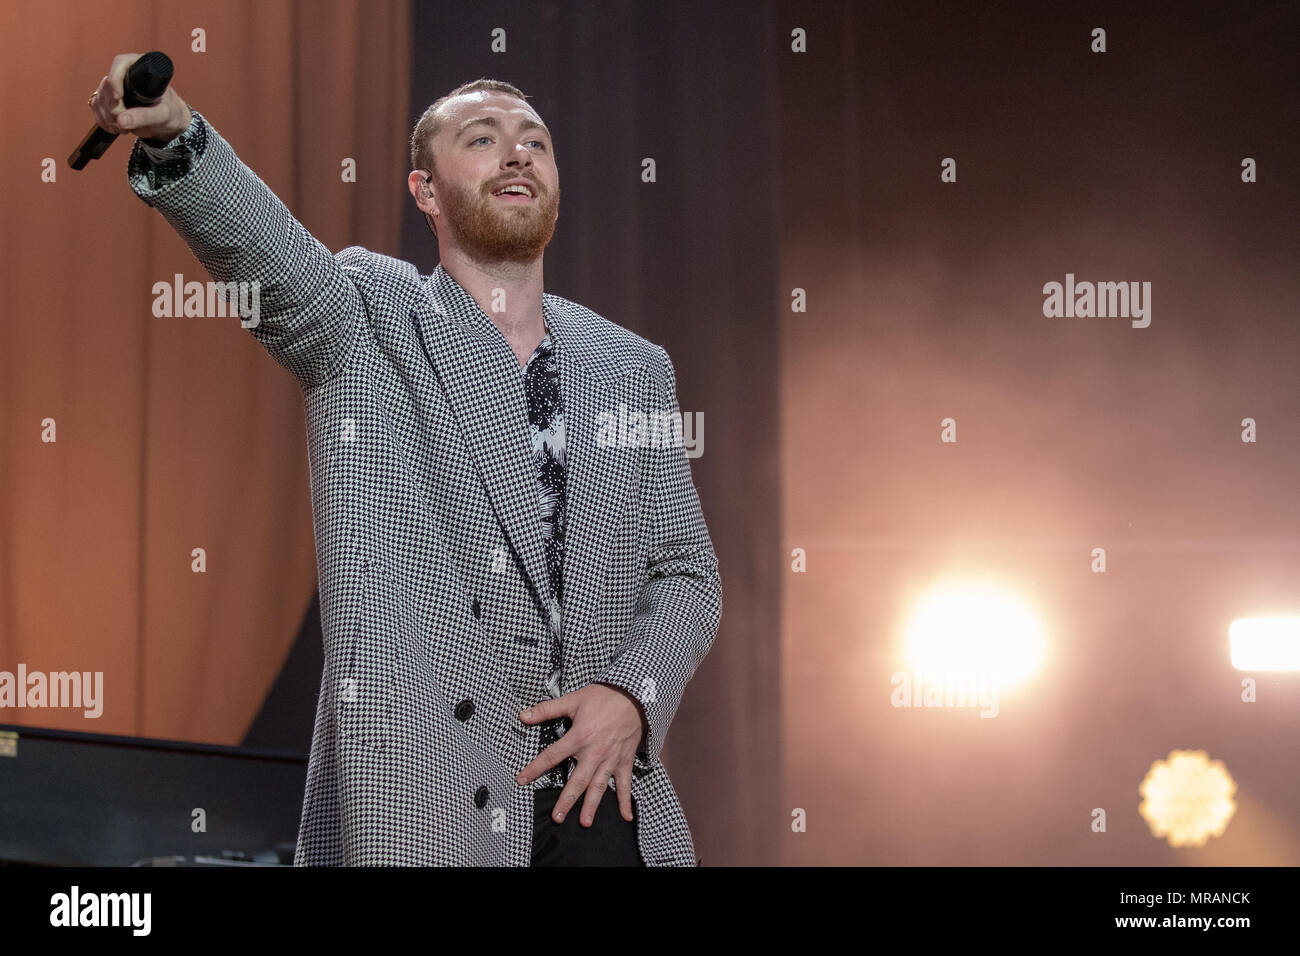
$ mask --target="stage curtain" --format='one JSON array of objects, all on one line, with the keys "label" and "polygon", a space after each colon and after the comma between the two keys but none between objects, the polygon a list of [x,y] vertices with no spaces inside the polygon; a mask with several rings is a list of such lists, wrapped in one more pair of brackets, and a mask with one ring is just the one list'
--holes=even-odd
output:
[{"label": "stage curtain", "polygon": [[[279,671],[312,602],[316,573],[303,404],[297,384],[233,318],[155,318],[153,286],[176,275],[204,282],[210,278],[161,216],[132,194],[125,174],[131,136],[79,173],[65,162],[93,122],[85,102],[117,53],[162,50],[175,62],[174,88],[218,129],[309,230],[333,251],[354,244],[396,255],[408,164],[410,14],[406,0],[175,3],[125,0],[113,3],[10,4],[0,45],[8,129],[0,146],[6,302],[0,348],[0,670],[103,672],[103,713],[96,719],[70,709],[0,709],[1,723],[229,744],[239,743]],[[192,571],[194,549],[206,554],[206,571]],[[57,441],[42,441],[45,420],[53,420]],[[355,160],[356,182],[341,176],[346,159]]]}]

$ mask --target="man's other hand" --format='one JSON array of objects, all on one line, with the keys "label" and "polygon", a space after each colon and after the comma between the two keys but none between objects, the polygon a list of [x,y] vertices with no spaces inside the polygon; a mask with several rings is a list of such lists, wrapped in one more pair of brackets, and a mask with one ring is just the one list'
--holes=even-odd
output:
[{"label": "man's other hand", "polygon": [[516,776],[517,782],[524,786],[571,756],[578,762],[556,804],[553,817],[558,824],[585,791],[581,825],[591,827],[597,807],[607,788],[609,779],[613,775],[621,813],[625,820],[632,822],[631,783],[635,755],[647,730],[639,704],[623,690],[606,684],[594,683],[561,697],[544,700],[519,714],[522,722],[533,725],[564,716],[572,718],[572,725],[561,738],[546,748]]}]

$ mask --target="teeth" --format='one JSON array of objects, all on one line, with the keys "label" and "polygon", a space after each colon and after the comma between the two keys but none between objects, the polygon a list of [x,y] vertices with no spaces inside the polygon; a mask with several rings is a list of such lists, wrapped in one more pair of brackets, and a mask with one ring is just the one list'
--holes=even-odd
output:
[{"label": "teeth", "polygon": [[531,197],[532,193],[528,187],[523,185],[510,185],[498,191],[493,195],[500,195],[508,193],[516,193]]}]

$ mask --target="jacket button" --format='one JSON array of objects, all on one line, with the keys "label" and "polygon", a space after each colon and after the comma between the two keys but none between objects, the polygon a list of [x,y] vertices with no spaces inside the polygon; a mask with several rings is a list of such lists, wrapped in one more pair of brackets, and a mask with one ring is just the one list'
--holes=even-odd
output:
[{"label": "jacket button", "polygon": [[478,599],[474,598],[472,605],[472,610],[476,619],[481,619],[481,605]]},{"label": "jacket button", "polygon": [[474,800],[476,807],[483,808],[488,800],[489,792],[488,788],[485,786],[480,786],[475,793]]},{"label": "jacket button", "polygon": [[475,709],[472,699],[466,699],[457,704],[454,712],[456,717],[461,721],[467,721],[473,714]]}]

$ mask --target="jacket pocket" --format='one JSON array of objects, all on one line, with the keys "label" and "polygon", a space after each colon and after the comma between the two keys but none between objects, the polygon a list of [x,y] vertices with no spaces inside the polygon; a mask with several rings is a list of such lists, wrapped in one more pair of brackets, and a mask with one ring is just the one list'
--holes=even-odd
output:
[{"label": "jacket pocket", "polygon": [[400,638],[399,598],[393,578],[375,560],[363,558],[359,588],[355,592],[359,604],[351,618],[349,639],[336,692],[337,719],[339,736],[375,749],[383,749],[391,744],[390,727],[393,704],[393,684]]}]

